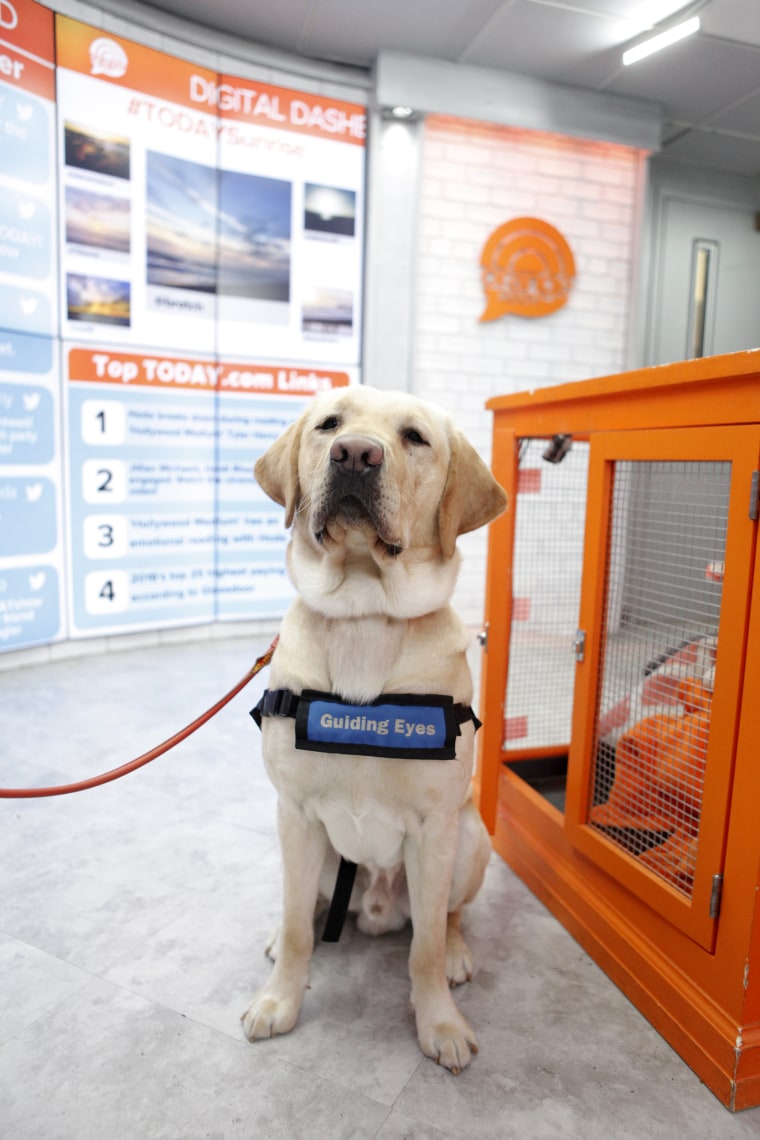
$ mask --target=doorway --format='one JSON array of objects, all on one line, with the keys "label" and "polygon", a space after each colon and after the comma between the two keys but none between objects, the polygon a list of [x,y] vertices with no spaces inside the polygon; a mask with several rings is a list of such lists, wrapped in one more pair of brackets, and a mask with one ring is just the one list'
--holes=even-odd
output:
[{"label": "doorway", "polygon": [[683,191],[659,190],[654,204],[654,247],[648,312],[647,363],[658,364],[760,347],[760,216],[747,203],[709,202],[688,197]]}]

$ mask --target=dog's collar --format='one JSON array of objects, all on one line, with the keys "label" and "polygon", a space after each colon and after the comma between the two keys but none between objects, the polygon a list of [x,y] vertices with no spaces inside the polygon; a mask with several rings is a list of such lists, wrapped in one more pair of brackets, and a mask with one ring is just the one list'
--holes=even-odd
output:
[{"label": "dog's collar", "polygon": [[455,742],[463,724],[472,720],[477,731],[481,723],[470,706],[454,703],[452,696],[433,694],[385,694],[366,704],[350,704],[334,694],[309,690],[296,694],[288,689],[267,690],[250,714],[259,727],[264,717],[291,717],[295,719],[295,745],[297,749],[330,753],[413,759],[447,760],[455,758]]}]

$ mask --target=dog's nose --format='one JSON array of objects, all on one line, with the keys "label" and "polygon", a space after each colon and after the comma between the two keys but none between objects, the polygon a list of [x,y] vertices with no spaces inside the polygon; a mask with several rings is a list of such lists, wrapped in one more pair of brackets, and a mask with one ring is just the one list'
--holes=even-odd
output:
[{"label": "dog's nose", "polygon": [[330,451],[330,460],[343,472],[347,474],[366,474],[379,468],[384,460],[384,450],[380,443],[368,437],[356,435],[342,435],[333,441]]}]

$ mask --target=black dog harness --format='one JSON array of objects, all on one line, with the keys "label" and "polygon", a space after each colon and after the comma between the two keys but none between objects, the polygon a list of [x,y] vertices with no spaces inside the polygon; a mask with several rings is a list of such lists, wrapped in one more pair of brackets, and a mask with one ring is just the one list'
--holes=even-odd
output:
[{"label": "black dog harness", "polygon": [[[472,720],[476,731],[482,725],[471,707],[453,703],[453,697],[434,694],[386,694],[367,704],[351,704],[332,694],[309,690],[296,694],[288,689],[266,690],[250,714],[260,729],[264,717],[295,718],[295,749],[321,752],[407,759],[448,760],[455,758],[455,740],[461,733],[461,725]],[[335,888],[322,940],[333,942],[338,941],[348,909],[357,865],[341,857]]]},{"label": "black dog harness", "polygon": [[455,758],[455,742],[461,731],[461,725],[471,720],[477,729],[481,724],[471,707],[455,704],[452,697],[434,694],[388,694],[366,704],[351,704],[332,694],[309,690],[296,694],[288,689],[267,690],[250,714],[260,728],[263,717],[290,717],[295,719],[295,748],[303,750],[343,754],[412,759],[448,760]]}]

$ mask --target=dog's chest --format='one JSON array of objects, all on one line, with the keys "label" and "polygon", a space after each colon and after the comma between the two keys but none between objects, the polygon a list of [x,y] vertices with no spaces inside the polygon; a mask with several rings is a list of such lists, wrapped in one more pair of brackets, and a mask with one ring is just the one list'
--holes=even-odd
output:
[{"label": "dog's chest", "polygon": [[382,692],[388,677],[399,658],[407,624],[379,616],[355,620],[338,620],[331,622],[325,642],[326,660],[330,690],[349,700],[364,701],[372,700]]},{"label": "dog's chest", "polygon": [[[265,749],[268,771],[280,794],[293,801],[310,819],[321,822],[338,853],[355,862],[389,869],[403,859],[403,844],[431,812],[457,811],[471,773],[471,733],[457,741],[457,761],[327,754],[294,748],[294,722],[274,719],[265,725]],[[448,609],[427,621],[394,620],[383,616],[322,620],[297,601],[285,623],[280,644],[272,667],[271,686],[330,693],[350,703],[364,706],[385,694],[437,693],[468,704],[471,694],[465,655],[466,635]]]},{"label": "dog's chest", "polygon": [[323,825],[334,848],[342,855],[353,862],[390,869],[403,858],[403,842],[408,830],[408,821],[401,812],[370,798],[358,800],[356,796],[344,797],[334,793],[327,798],[314,800],[310,805],[310,811]]}]

